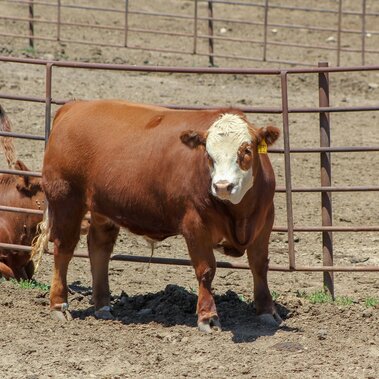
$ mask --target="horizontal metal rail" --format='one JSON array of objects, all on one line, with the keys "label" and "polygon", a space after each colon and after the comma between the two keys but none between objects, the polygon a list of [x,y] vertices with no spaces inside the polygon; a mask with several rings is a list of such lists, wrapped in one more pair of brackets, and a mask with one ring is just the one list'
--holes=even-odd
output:
[{"label": "horizontal metal rail", "polygon": [[[347,187],[341,186],[331,186],[329,187],[297,187],[291,188],[291,192],[294,193],[300,193],[321,192],[360,192],[379,191],[379,186],[351,186]],[[276,188],[276,192],[283,193],[287,192],[286,191],[286,187],[279,186]]]},{"label": "horizontal metal rail", "polygon": [[[379,65],[369,65],[337,67],[311,67],[307,68],[303,67],[283,68],[245,68],[223,67],[189,67],[167,66],[139,65],[100,63],[96,63],[72,61],[58,61],[42,59],[23,58],[4,56],[0,56],[0,62],[16,63],[47,66],[45,65],[49,64],[56,67],[89,69],[110,70],[137,72],[171,73],[194,74],[202,74],[219,75],[217,74],[232,75],[234,74],[239,75],[280,75],[281,73],[292,74],[338,73],[359,72],[364,71],[379,71]],[[341,112],[347,110],[349,107],[341,108]]]},{"label": "horizontal metal rail", "polygon": [[[295,24],[267,23],[267,28],[298,29],[319,32],[337,32],[337,28],[333,28]],[[198,17],[198,21],[204,21],[213,20],[213,22],[218,22],[243,25],[256,26],[261,27],[265,25],[264,22],[257,22],[231,18],[209,17]],[[114,26],[103,24],[83,23],[75,22],[61,21],[59,26],[74,26],[94,29],[124,31],[124,28],[120,26]],[[44,24],[56,24],[57,20],[52,20],[39,18],[4,16],[0,16],[0,20],[12,21],[29,22]],[[193,16],[176,15],[172,15],[160,13],[135,11],[129,11],[128,14],[148,15],[155,16],[170,17],[180,19],[188,19],[192,20]],[[340,28],[341,33],[361,35],[362,31],[357,29],[346,29]],[[147,29],[134,28],[130,27],[127,31],[140,32],[150,33],[154,31]],[[379,34],[379,31],[369,30],[365,32],[374,35]],[[212,38],[217,38],[223,40],[230,40],[226,37],[220,36],[212,36]],[[188,33],[183,33],[183,36],[192,37],[192,34]],[[211,36],[202,35],[198,35],[198,37],[208,38]],[[157,33],[163,33],[162,31],[156,30]],[[268,44],[273,44],[273,42],[268,41]],[[259,41],[260,45],[265,42]],[[310,47],[314,48],[317,47],[313,45]],[[120,11],[119,13],[124,13],[124,11]],[[248,40],[245,39],[241,41],[248,41]],[[36,35],[35,38],[39,38]]]},{"label": "horizontal metal rail", "polygon": [[[297,266],[295,271],[286,265],[269,265],[269,271],[290,272],[296,271],[311,272],[323,272],[327,271],[340,272],[379,272],[379,266],[373,266],[369,265],[365,266],[337,266],[339,265],[331,266],[320,266],[316,267],[304,266]],[[192,262],[187,259],[156,257],[138,256],[132,255],[116,254],[111,256],[111,261],[160,264],[169,265],[192,266]],[[251,270],[248,264],[233,262],[217,261],[216,264],[217,268],[240,269]],[[0,248],[5,248],[11,250],[15,250],[22,251],[26,253],[31,253],[31,246],[24,246],[0,243]],[[88,259],[89,255],[87,253],[75,252],[73,256],[77,258],[84,258]],[[47,250],[46,254],[53,255],[53,253]]]},{"label": "horizontal metal rail", "polygon": [[[379,271],[379,266],[357,266],[353,267],[349,266],[321,266],[317,267],[301,266],[297,266],[295,271],[286,265],[269,265],[269,271],[276,271],[284,272],[303,271],[307,272],[311,271],[322,272],[326,271],[343,272],[354,272]],[[137,256],[131,255],[116,254],[110,257],[112,261],[134,262],[141,263],[149,263],[171,265],[192,266],[192,262],[187,259],[170,258],[160,257]],[[246,269],[251,270],[248,264],[233,262],[217,261],[216,264],[218,268],[241,269]],[[76,252],[73,257],[84,258],[90,258],[87,253]]]},{"label": "horizontal metal rail", "polygon": [[37,177],[41,177],[41,173],[39,172],[28,171],[9,169],[0,169],[0,173],[3,174],[10,174],[22,176],[28,176]]},{"label": "horizontal metal rail", "polygon": [[[40,136],[29,134],[23,134],[12,132],[1,132],[0,130],[0,136],[6,137],[10,137],[23,139],[34,140],[39,140],[43,141],[45,140],[44,136]],[[0,97],[1,99],[1,94]]]},{"label": "horizontal metal rail", "polygon": [[11,212],[19,213],[23,213],[39,215],[43,215],[43,211],[41,210],[39,210],[27,208],[13,207],[0,205],[0,211]]}]

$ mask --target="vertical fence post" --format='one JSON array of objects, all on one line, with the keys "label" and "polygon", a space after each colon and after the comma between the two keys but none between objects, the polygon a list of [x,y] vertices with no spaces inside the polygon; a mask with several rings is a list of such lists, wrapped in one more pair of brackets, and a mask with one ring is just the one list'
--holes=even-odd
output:
[{"label": "vertical fence post", "polygon": [[214,67],[214,55],[213,57],[214,51],[214,46],[213,33],[214,35],[213,26],[213,5],[212,0],[208,1],[208,34],[209,54],[209,64]]},{"label": "vertical fence post", "polygon": [[[320,112],[319,116],[320,132],[320,147],[330,147],[331,143],[330,134],[330,120],[328,112]],[[331,152],[320,152],[321,166],[321,187],[331,187]],[[333,248],[332,231],[322,231],[323,253],[323,266],[333,266]],[[332,199],[331,192],[327,192],[323,191],[321,194],[322,208],[322,226],[332,226]],[[329,76],[327,72],[319,72],[319,107],[329,107]],[[334,279],[333,272],[323,272],[324,286],[330,293],[334,300]],[[328,67],[328,62],[319,62],[318,67]]]},{"label": "vertical fence post", "polygon": [[61,37],[61,0],[58,0],[57,3],[57,41],[60,41]]},{"label": "vertical fence post", "polygon": [[45,147],[46,145],[50,134],[51,118],[51,111],[52,89],[52,69],[53,63],[50,62],[46,64],[46,74],[45,105]]},{"label": "vertical fence post", "polygon": [[366,0],[362,0],[362,23],[361,40],[362,38],[361,47],[361,55],[362,65],[365,65],[365,48],[366,30]]},{"label": "vertical fence post", "polygon": [[34,49],[34,0],[29,0],[29,6],[28,4],[29,14],[29,47],[33,49]]},{"label": "vertical fence post", "polygon": [[268,20],[269,2],[269,0],[265,0],[264,15],[264,39],[263,44],[264,42],[263,49],[263,61],[265,62],[267,58],[267,46]]},{"label": "vertical fence post", "polygon": [[288,96],[287,73],[286,71],[281,71],[281,86],[282,106],[283,128],[284,152],[285,173],[286,189],[286,201],[287,215],[288,237],[289,268],[292,270],[296,268],[295,263],[294,238],[293,206],[292,199],[292,187],[291,174],[290,151],[289,123],[288,102]]},{"label": "vertical fence post", "polygon": [[342,21],[342,0],[339,0],[338,9],[338,21],[337,40],[337,66],[340,66],[341,45],[341,39]]},{"label": "vertical fence post", "polygon": [[197,54],[197,42],[198,24],[198,0],[195,0],[194,5],[194,28],[193,47],[193,54]]},{"label": "vertical fence post", "polygon": [[128,24],[129,6],[129,0],[125,0],[125,13],[124,30],[124,47],[127,47],[128,45]]}]

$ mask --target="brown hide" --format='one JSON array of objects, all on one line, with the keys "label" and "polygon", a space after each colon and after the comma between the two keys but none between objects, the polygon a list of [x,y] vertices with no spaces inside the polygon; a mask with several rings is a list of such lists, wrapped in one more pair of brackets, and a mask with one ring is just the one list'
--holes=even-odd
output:
[{"label": "brown hide", "polygon": [[48,201],[50,233],[50,239],[55,245],[55,265],[50,298],[52,309],[63,310],[67,301],[66,271],[74,248],[79,238],[80,223],[86,211],[92,211],[89,240],[94,292],[95,309],[109,305],[109,291],[107,271],[107,259],[100,256],[110,256],[119,226],[127,227],[131,232],[157,240],[180,234],[184,235],[199,283],[199,295],[198,306],[199,324],[213,320],[217,316],[211,292],[211,283],[215,271],[214,248],[221,244],[226,254],[240,256],[247,250],[254,277],[258,313],[275,313],[266,278],[267,266],[268,242],[274,215],[273,200],[275,185],[274,174],[267,154],[258,154],[257,144],[265,138],[270,145],[278,136],[278,129],[272,128],[252,129],[253,166],[254,184],[238,205],[218,200],[210,194],[210,177],[208,161],[200,135],[205,136],[208,129],[223,113],[236,113],[247,119],[241,112],[230,110],[207,110],[201,111],[177,110],[113,100],[71,102],[60,108],[56,115],[44,158],[42,183]]},{"label": "brown hide", "polygon": [[62,201],[68,196],[85,197],[85,208],[79,210],[82,216],[87,209],[104,215],[135,233],[159,240],[182,233],[182,221],[187,210],[192,207],[197,210],[206,224],[213,230],[213,242],[217,243],[220,235],[225,235],[238,249],[245,249],[253,234],[240,219],[262,216],[266,213],[273,195],[274,178],[267,155],[260,157],[261,164],[256,164],[256,178],[254,188],[244,202],[230,210],[228,204],[217,201],[209,194],[210,179],[206,156],[202,150],[194,151],[185,146],[179,139],[181,132],[191,129],[206,131],[214,120],[221,114],[222,110],[200,111],[180,111],[150,106],[146,107],[119,101],[95,101],[91,102],[73,102],[61,108],[56,117],[44,160],[43,183],[49,202]]},{"label": "brown hide", "polygon": [[[40,179],[28,176],[17,176],[5,174],[0,175],[0,204],[4,206],[35,209],[44,209],[44,196],[41,188]],[[0,211],[0,239],[1,243],[24,245],[30,246],[34,237],[35,237],[37,224],[42,220],[42,215],[33,215],[22,213]],[[30,253],[21,251],[0,249],[0,274],[6,278],[27,279],[31,279],[34,272],[34,267],[33,263],[30,259]],[[28,171],[28,169],[21,161],[17,161],[15,167],[16,170]]]}]

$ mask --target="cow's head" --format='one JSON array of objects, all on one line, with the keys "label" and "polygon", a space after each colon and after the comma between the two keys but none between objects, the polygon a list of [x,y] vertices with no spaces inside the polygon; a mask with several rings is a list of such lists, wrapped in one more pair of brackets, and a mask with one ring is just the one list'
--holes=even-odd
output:
[{"label": "cow's head", "polygon": [[191,130],[183,132],[180,137],[182,142],[191,148],[204,147],[208,158],[211,178],[211,191],[214,196],[222,200],[227,200],[234,204],[238,204],[242,199],[246,193],[253,185],[253,167],[254,157],[258,157],[258,148],[273,144],[279,136],[279,129],[269,126],[258,129],[253,128],[243,115],[229,113],[225,113],[211,125],[207,132],[199,132]]}]

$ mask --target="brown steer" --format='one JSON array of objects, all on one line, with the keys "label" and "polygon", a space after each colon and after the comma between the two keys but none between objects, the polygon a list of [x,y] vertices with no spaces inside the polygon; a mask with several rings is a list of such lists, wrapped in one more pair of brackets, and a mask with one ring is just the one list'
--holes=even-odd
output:
[{"label": "brown steer", "polygon": [[[17,176],[9,174],[2,174],[0,177],[0,205],[11,207],[35,209],[44,209],[44,195],[42,191],[40,178],[35,178],[28,175],[23,175]],[[37,225],[42,219],[42,215],[34,215],[23,213],[19,213],[4,211],[0,211],[0,242],[9,244],[26,245],[30,246],[36,234]],[[0,277],[20,279],[31,279],[34,272],[34,262],[32,261],[30,252],[25,252],[16,250],[0,249]],[[8,164],[9,168],[24,171],[29,171],[23,162],[16,160],[16,154],[14,146],[10,138],[6,137],[2,137],[1,142]],[[0,105],[0,130],[10,132],[10,122],[3,108]]]},{"label": "brown steer", "polygon": [[211,287],[216,268],[213,249],[221,246],[226,254],[240,257],[246,250],[254,281],[254,293],[257,312],[265,322],[276,324],[281,320],[274,307],[267,281],[268,259],[268,244],[274,218],[273,200],[275,187],[275,177],[265,148],[279,137],[279,129],[272,127],[257,129],[250,124],[244,114],[235,110],[210,110],[200,111],[172,110],[161,107],[129,103],[125,101],[98,100],[94,101],[77,101],[66,104],[58,110],[44,157],[42,183],[48,203],[48,210],[45,221],[50,231],[50,241],[54,242],[54,268],[50,296],[50,306],[53,314],[63,319],[68,306],[66,277],[68,266],[79,238],[81,221],[87,211],[92,212],[88,240],[93,284],[93,297],[97,318],[111,318],[108,264],[120,226],[127,228],[132,232],[158,241],[177,234],[184,235],[199,284],[197,311],[199,329],[208,332],[220,326]]}]

